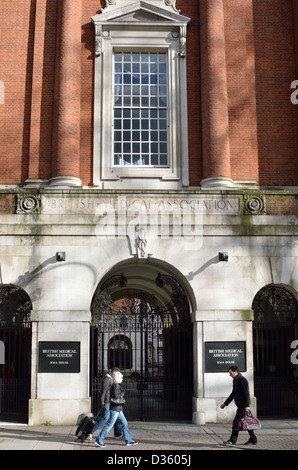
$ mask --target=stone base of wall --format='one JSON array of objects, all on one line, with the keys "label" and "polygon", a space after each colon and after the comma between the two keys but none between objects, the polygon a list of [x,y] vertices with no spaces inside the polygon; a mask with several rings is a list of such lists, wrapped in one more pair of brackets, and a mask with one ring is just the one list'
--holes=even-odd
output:
[{"label": "stone base of wall", "polygon": [[79,423],[83,415],[90,414],[91,406],[91,401],[90,397],[85,399],[33,399],[29,400],[29,425],[34,426],[40,425],[49,422],[54,425],[75,425]]}]

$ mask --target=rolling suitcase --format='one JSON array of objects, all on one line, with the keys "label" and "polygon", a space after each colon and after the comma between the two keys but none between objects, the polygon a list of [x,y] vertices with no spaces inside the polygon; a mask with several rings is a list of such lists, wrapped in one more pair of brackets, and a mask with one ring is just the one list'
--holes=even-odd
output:
[{"label": "rolling suitcase", "polygon": [[83,442],[85,441],[87,437],[91,432],[94,426],[95,422],[92,417],[86,416],[85,416],[80,423],[77,429],[75,434],[77,438]]}]

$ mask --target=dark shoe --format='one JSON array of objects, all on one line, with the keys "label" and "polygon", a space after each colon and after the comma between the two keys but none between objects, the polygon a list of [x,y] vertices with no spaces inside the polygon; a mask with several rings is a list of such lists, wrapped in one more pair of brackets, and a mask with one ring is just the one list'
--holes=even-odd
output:
[{"label": "dark shoe", "polygon": [[235,444],[230,440],[226,441],[225,441],[222,443],[226,446],[234,446]]},{"label": "dark shoe", "polygon": [[250,440],[248,440],[248,441],[243,444],[246,445],[255,445],[258,443],[256,442],[258,441],[254,442]]}]

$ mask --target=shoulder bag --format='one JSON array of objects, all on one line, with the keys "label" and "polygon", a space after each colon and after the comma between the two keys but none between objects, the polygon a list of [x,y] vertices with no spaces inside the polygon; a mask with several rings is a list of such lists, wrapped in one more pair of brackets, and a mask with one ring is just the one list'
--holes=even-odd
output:
[{"label": "shoulder bag", "polygon": [[235,425],[235,429],[239,431],[241,431],[256,430],[261,429],[261,424],[260,420],[252,415],[251,411],[246,411],[244,417],[243,417],[236,421]]}]

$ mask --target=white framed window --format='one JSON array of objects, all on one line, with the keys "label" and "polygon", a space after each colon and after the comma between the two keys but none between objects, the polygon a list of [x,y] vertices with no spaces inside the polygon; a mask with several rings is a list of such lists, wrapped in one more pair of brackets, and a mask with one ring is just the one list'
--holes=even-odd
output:
[{"label": "white framed window", "polygon": [[167,57],[166,52],[135,52],[114,52],[114,83],[113,122],[114,166],[137,165],[147,167],[169,167],[168,142],[168,90]]},{"label": "white framed window", "polygon": [[154,188],[162,182],[164,189],[176,188],[188,186],[187,110],[185,48],[186,26],[189,19],[180,15],[173,6],[168,6],[165,1],[163,8],[142,1],[130,3],[126,0],[122,0],[122,7],[109,6],[100,14],[92,18],[95,25],[96,38],[94,117],[94,184],[106,188]]}]

